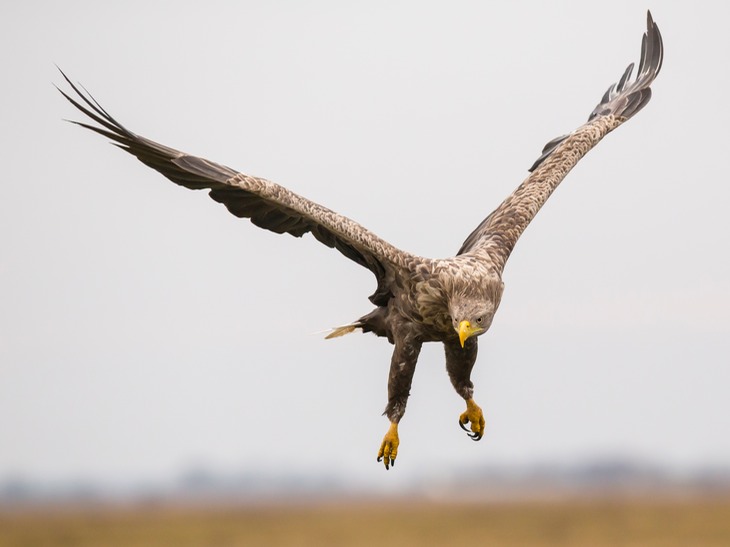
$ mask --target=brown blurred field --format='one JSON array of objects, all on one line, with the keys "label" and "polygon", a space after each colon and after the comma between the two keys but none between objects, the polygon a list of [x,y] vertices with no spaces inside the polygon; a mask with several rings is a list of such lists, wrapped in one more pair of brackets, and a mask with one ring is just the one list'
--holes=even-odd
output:
[{"label": "brown blurred field", "polygon": [[391,500],[375,503],[322,503],[311,506],[222,507],[212,508],[169,507],[76,509],[72,508],[11,510],[0,512],[0,546],[229,546],[411,546],[466,545],[523,546],[730,546],[730,498],[661,501],[631,500],[490,503],[486,504],[444,504]]}]

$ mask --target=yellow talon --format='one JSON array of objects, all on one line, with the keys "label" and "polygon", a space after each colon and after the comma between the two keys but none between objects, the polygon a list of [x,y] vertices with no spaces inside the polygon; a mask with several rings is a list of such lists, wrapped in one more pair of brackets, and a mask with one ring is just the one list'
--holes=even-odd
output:
[{"label": "yellow talon", "polygon": [[397,429],[399,424],[391,422],[390,427],[383,440],[380,447],[377,460],[378,462],[383,461],[386,469],[389,469],[391,465],[394,466],[399,444],[399,438]]},{"label": "yellow talon", "polygon": [[471,431],[469,435],[473,440],[477,441],[481,439],[485,430],[485,421],[482,410],[474,401],[473,399],[466,400],[467,410],[460,415],[459,422],[461,428],[468,432],[470,431],[464,425],[471,423],[470,427]]}]

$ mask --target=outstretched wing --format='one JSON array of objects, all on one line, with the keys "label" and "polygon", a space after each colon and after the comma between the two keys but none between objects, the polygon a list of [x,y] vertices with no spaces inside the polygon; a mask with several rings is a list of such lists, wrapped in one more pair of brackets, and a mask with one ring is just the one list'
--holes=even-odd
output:
[{"label": "outstretched wing", "polygon": [[178,151],[132,133],[110,116],[89,93],[83,94],[62,71],[61,73],[76,94],[76,99],[60,89],[58,90],[77,108],[102,127],[80,122],[72,122],[111,139],[118,146],[177,184],[192,189],[207,189],[211,198],[225,205],[230,212],[239,217],[249,218],[255,225],[277,233],[288,233],[297,237],[309,232],[319,241],[338,250],[346,257],[371,270],[377,278],[378,288],[370,298],[375,305],[384,305],[390,297],[390,284],[394,270],[403,266],[405,259],[409,256],[350,219],[294,193],[281,186],[267,180],[243,174],[222,165]]},{"label": "outstretched wing", "polygon": [[467,237],[458,254],[486,252],[497,270],[501,272],[519,237],[557,186],[584,155],[591,149],[608,133],[629,119],[649,102],[651,95],[650,85],[661,69],[663,57],[663,47],[661,35],[649,12],[647,16],[647,31],[643,36],[640,62],[635,80],[630,81],[634,65],[630,64],[618,82],[609,88],[584,125],[572,133],[552,140],[543,149],[542,154],[530,169],[531,175],[493,212]]}]

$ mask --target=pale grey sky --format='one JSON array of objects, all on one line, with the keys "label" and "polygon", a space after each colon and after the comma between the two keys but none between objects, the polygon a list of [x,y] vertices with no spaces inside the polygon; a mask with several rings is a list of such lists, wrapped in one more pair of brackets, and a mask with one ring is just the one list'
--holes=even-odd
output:
[{"label": "pale grey sky", "polygon": [[[623,454],[682,468],[730,462],[730,264],[728,253],[730,186],[727,174],[730,72],[727,2],[645,4],[627,0],[604,3],[570,2],[304,2],[128,2],[117,6],[95,2],[15,2],[0,6],[0,56],[4,77],[0,138],[4,168],[0,202],[0,478],[17,475],[43,479],[89,478],[120,481],[170,477],[197,463],[226,471],[329,472],[395,488],[416,471],[452,472],[483,464],[517,464]],[[271,234],[233,217],[204,194],[183,190],[98,137],[60,120],[80,117],[50,85],[62,82],[54,63],[86,86],[109,112],[136,133],[275,181],[362,223],[403,249],[429,256],[451,256],[474,226],[520,183],[545,142],[580,125],[629,62],[637,60],[648,6],[665,36],[665,62],[647,109],[607,138],[571,173],[521,239],[505,271],[505,296],[490,332],[483,337],[473,379],[488,425],[484,440],[473,444],[456,424],[464,405],[447,381],[441,347],[429,344],[422,352],[401,434],[399,465],[387,475],[374,458],[387,425],[383,412],[391,345],[368,334],[326,342],[317,332],[369,312],[372,275],[306,235],[302,240]]]}]

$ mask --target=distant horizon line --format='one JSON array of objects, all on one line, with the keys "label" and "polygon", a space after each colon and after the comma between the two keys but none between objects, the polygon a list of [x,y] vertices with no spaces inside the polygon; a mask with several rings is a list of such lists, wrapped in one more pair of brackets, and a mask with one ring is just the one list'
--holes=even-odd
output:
[{"label": "distant horizon line", "polygon": [[532,464],[487,464],[461,471],[448,473],[429,471],[409,473],[405,484],[396,492],[381,485],[373,485],[360,478],[345,477],[340,473],[275,472],[247,470],[228,472],[215,471],[212,466],[192,466],[172,479],[125,481],[116,483],[106,480],[72,479],[52,481],[35,480],[18,475],[0,477],[0,508],[21,505],[32,505],[101,502],[171,502],[222,501],[247,503],[262,499],[271,501],[292,499],[395,495],[448,499],[455,490],[466,498],[478,500],[525,499],[560,496],[655,495],[715,495],[730,496],[730,465],[705,465],[682,471],[669,465],[650,462],[639,458],[601,457],[570,463],[539,462]]}]

